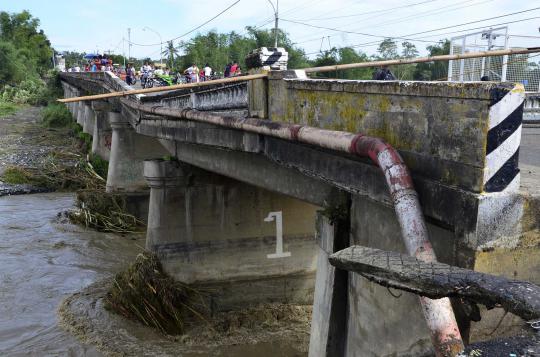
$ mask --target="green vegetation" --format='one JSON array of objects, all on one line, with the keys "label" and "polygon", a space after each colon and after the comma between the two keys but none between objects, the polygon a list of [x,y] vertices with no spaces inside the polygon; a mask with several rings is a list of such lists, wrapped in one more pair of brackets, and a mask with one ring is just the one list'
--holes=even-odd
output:
[{"label": "green vegetation", "polygon": [[84,153],[88,153],[91,152],[92,142],[92,137],[90,134],[80,131],[79,133],[78,131],[77,137],[81,140],[82,146],[82,150]]},{"label": "green vegetation", "polygon": [[18,110],[19,106],[13,103],[8,102],[0,101],[0,118],[6,116],[10,115],[14,113]]},{"label": "green vegetation", "polygon": [[[57,83],[54,78],[51,61],[53,50],[45,34],[39,28],[39,20],[32,17],[28,11],[12,14],[1,11],[0,17],[0,102],[8,102],[18,104],[42,105],[47,103],[50,97],[58,92],[54,87]],[[51,81],[51,86],[46,85]]]},{"label": "green vegetation", "polygon": [[52,103],[42,110],[42,121],[45,126],[51,128],[56,128],[69,127],[73,121],[71,114],[64,104],[56,103]]},{"label": "green vegetation", "polygon": [[[253,50],[260,47],[273,47],[273,31],[269,30],[259,30],[252,27],[247,27],[245,36],[234,32],[226,34],[222,34],[215,31],[211,31],[206,34],[199,34],[186,42],[181,42],[176,49],[184,51],[184,56],[175,57],[175,53],[169,44],[165,52],[168,58],[169,65],[173,64],[172,68],[184,69],[188,67],[193,63],[202,66],[207,63],[218,72],[223,72],[227,63],[237,61],[245,71],[246,67],[244,60],[247,54]],[[309,62],[303,50],[294,46],[286,33],[280,30],[279,35],[279,46],[285,48],[289,54],[289,68],[303,68],[308,66]]]},{"label": "green vegetation", "polygon": [[2,181],[9,184],[29,184],[33,183],[32,176],[29,172],[19,167],[15,166],[10,167],[6,168],[2,176]]},{"label": "green vegetation", "polygon": [[84,160],[80,159],[74,165],[65,159],[73,159],[74,154],[69,155],[67,154],[53,153],[47,157],[42,167],[37,168],[29,167],[12,166],[7,168],[0,179],[6,183],[11,184],[27,184],[52,190],[64,190],[91,189],[104,188],[104,180],[96,173],[91,165]]},{"label": "green vegetation", "polygon": [[108,167],[109,163],[108,162],[97,155],[90,155],[89,162],[89,163],[96,173],[105,180],[106,180],[108,171]]},{"label": "green vegetation", "polygon": [[139,321],[146,325],[157,329],[164,333],[174,335],[183,333],[188,323],[195,320],[205,320],[203,313],[206,309],[200,294],[189,286],[176,281],[165,273],[156,255],[149,252],[145,252],[138,255],[134,263],[129,266],[127,270],[116,275],[105,301],[105,307],[125,317]]}]

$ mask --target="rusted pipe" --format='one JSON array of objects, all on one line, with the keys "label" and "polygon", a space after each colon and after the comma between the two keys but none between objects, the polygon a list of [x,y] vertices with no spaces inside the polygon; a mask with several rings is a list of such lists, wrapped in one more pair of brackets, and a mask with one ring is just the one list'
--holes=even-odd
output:
[{"label": "rusted pipe", "polygon": [[[353,154],[362,157],[370,158],[383,172],[393,202],[400,226],[403,239],[409,255],[426,262],[435,262],[437,259],[430,242],[420,205],[409,171],[397,151],[390,145],[379,138],[345,132],[328,130],[311,127],[251,118],[242,119],[231,117],[226,117],[190,109],[179,110],[158,106],[150,106],[134,102],[123,98],[122,103],[135,108],[143,112],[197,121],[274,137],[290,141],[296,141],[324,148]],[[438,356],[455,356],[464,349],[462,340],[449,298],[435,299],[420,297],[424,315],[431,333],[431,337]]]}]

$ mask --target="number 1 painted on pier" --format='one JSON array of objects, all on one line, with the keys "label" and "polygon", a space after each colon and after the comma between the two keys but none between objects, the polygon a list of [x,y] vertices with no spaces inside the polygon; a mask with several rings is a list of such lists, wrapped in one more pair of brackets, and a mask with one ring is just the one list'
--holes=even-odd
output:
[{"label": "number 1 painted on pier", "polygon": [[271,222],[275,220],[276,224],[276,252],[271,254],[267,254],[267,258],[270,259],[287,257],[291,257],[291,252],[283,252],[283,228],[282,215],[282,211],[277,211],[275,212],[270,212],[264,220],[266,222]]}]

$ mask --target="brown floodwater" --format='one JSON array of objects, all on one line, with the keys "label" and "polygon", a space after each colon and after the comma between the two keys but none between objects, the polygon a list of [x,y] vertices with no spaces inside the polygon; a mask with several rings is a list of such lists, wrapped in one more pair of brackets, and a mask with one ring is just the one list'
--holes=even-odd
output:
[{"label": "brown floodwater", "polygon": [[66,193],[38,194],[0,197],[0,356],[101,356],[93,347],[84,345],[58,326],[57,308],[62,300],[98,280],[110,276],[119,270],[134,258],[144,244],[143,237],[122,237],[117,235],[102,233],[65,223],[59,223],[56,217],[57,213],[74,207],[74,195]]},{"label": "brown floodwater", "polygon": [[[98,232],[68,223],[59,219],[58,213],[73,208],[75,198],[73,193],[41,193],[35,194],[0,197],[0,356],[102,356],[95,347],[80,341],[92,341],[109,354],[157,356],[221,356],[226,357],[249,356],[267,357],[282,356],[305,356],[309,334],[309,324],[283,325],[280,331],[272,331],[255,341],[255,332],[249,330],[236,335],[220,336],[225,340],[234,339],[226,343],[218,341],[215,337],[192,346],[177,342],[137,323],[106,312],[95,286],[103,285],[105,279],[126,267],[144,247],[144,235],[123,236]],[[62,314],[63,320],[59,320],[58,307],[70,297],[71,310]],[[81,321],[68,324],[75,336],[61,328],[59,324],[65,324],[67,315]],[[84,328],[77,328],[79,322]]]}]

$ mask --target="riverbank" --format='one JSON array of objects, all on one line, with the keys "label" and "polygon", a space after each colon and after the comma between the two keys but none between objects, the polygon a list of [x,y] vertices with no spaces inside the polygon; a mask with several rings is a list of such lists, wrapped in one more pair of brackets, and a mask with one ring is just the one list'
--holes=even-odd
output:
[{"label": "riverbank", "polygon": [[[7,355],[17,354],[30,355],[40,354],[89,356],[112,355],[253,356],[306,356],[309,342],[311,307],[282,304],[269,304],[234,312],[218,313],[190,327],[184,335],[171,337],[103,309],[103,297],[114,274],[128,266],[145,245],[144,234],[119,235],[99,232],[72,224],[59,214],[75,207],[75,193],[60,192],[8,197],[14,195],[39,192],[48,189],[34,185],[0,183],[0,237],[0,282],[0,354]],[[52,161],[67,166],[75,166],[82,159],[81,140],[68,128],[46,128],[41,122],[41,107],[24,107],[11,115],[0,117],[0,176],[13,167],[39,171],[49,167]]]},{"label": "riverbank", "polygon": [[19,182],[15,180],[8,182],[3,176],[7,170],[13,169],[41,171],[47,166],[56,165],[74,166],[82,157],[79,141],[73,134],[71,128],[48,128],[41,124],[41,112],[44,107],[23,106],[14,113],[0,117],[0,196],[52,191],[52,188],[25,182]]}]

